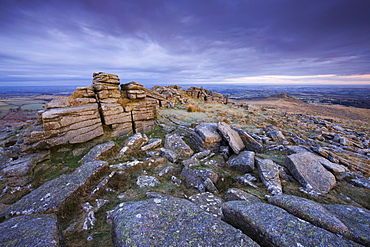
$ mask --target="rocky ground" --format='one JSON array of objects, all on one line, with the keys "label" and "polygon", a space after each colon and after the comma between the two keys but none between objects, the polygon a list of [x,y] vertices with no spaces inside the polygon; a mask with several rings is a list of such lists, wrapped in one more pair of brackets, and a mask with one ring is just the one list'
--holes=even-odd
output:
[{"label": "rocky ground", "polygon": [[[368,122],[319,116],[313,114],[299,113],[264,105],[239,103],[221,104],[187,98],[180,100],[170,108],[159,109],[155,129],[146,133],[137,133],[127,138],[103,136],[87,143],[55,149],[49,154],[40,152],[23,158],[16,156],[19,140],[28,127],[9,128],[1,132],[0,165],[1,173],[0,222],[0,241],[5,246],[112,246],[370,246],[370,136]],[[9,191],[7,184],[21,182],[31,179],[28,190]]]}]

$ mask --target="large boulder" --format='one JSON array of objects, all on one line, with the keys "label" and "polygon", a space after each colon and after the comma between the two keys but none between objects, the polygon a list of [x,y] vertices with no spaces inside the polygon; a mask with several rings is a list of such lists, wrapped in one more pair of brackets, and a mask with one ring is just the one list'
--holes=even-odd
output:
[{"label": "large boulder", "polygon": [[220,144],[222,140],[222,137],[218,131],[218,129],[217,124],[213,123],[205,123],[198,125],[192,133],[190,137],[191,144],[199,151],[209,150],[214,151],[218,151]]},{"label": "large boulder", "polygon": [[366,209],[347,205],[342,205],[336,204],[332,205],[328,204],[323,204],[323,206],[340,220],[348,227],[349,231],[348,237],[354,241],[366,246],[370,246],[370,211]]},{"label": "large boulder", "polygon": [[9,247],[24,246],[45,247],[43,246],[54,247],[64,246],[63,239],[58,226],[57,218],[55,214],[35,214],[33,215],[26,215],[13,218],[6,221],[0,224],[0,245]]},{"label": "large boulder", "polygon": [[42,185],[9,207],[4,213],[6,217],[23,214],[27,215],[37,213],[59,212],[69,203],[74,204],[73,197],[78,195],[84,187],[91,183],[96,183],[96,178],[108,167],[108,163],[104,161],[97,161],[85,163],[74,171],[72,174],[64,174],[57,178]]},{"label": "large boulder", "polygon": [[234,153],[239,154],[245,147],[243,141],[237,132],[234,130],[227,124],[223,122],[219,122],[218,125],[218,129],[222,135],[227,141],[234,152]]},{"label": "large boulder", "polygon": [[257,160],[256,164],[258,169],[259,175],[260,178],[262,182],[273,195],[278,195],[282,194],[282,187],[281,182],[279,177],[280,171],[278,165],[271,160],[269,159],[255,159]]},{"label": "large boulder", "polygon": [[325,159],[310,152],[305,153],[301,153],[293,154],[288,156],[285,161],[285,165],[289,170],[296,180],[304,186],[308,191],[313,190],[320,193],[327,193],[335,186],[336,182],[335,176],[323,167],[321,160]]},{"label": "large boulder", "polygon": [[182,137],[176,134],[167,134],[165,137],[165,142],[164,147],[168,149],[174,150],[176,152],[182,157],[184,157],[193,155],[194,151],[188,146],[182,138]]},{"label": "large boulder", "polygon": [[292,214],[317,226],[325,229],[329,231],[343,235],[347,235],[349,231],[346,225],[344,224],[336,217],[331,213],[322,205],[313,201],[303,198],[295,196],[289,195],[279,195],[272,197],[268,198],[268,202],[272,204],[280,207]]},{"label": "large boulder", "polygon": [[236,229],[206,212],[194,204],[184,199],[180,199],[172,197],[164,197],[162,198],[156,198],[143,201],[123,203],[116,207],[112,215],[112,234],[114,246],[260,246]]},{"label": "large boulder", "polygon": [[251,204],[250,202],[242,201],[231,201],[225,203],[223,209],[224,220],[234,226],[246,233],[262,246],[333,246],[358,246],[357,244],[347,239],[338,236],[328,231],[313,225],[290,214],[286,211],[276,206],[263,203],[257,203]]},{"label": "large boulder", "polygon": [[243,151],[236,155],[232,155],[227,162],[227,163],[229,167],[240,171],[245,173],[250,172],[254,170],[255,158],[255,153],[251,151]]}]

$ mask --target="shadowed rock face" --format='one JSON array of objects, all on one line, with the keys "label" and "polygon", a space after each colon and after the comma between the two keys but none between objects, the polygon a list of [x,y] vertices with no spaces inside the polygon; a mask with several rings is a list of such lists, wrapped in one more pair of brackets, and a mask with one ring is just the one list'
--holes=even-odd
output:
[{"label": "shadowed rock face", "polygon": [[136,202],[121,203],[114,211],[112,217],[112,230],[114,246],[135,246],[133,245],[142,246],[260,246],[236,229],[206,212],[196,205],[186,200],[172,197],[165,197]]},{"label": "shadowed rock face", "polygon": [[8,217],[15,215],[25,214],[26,215],[38,213],[53,212],[58,212],[65,203],[68,200],[76,194],[81,187],[92,181],[91,181],[93,177],[98,175],[100,171],[107,167],[108,163],[104,161],[96,161],[94,162],[89,162],[84,164],[78,168],[71,174],[61,176],[44,184],[21,199],[7,209],[4,214]]},{"label": "shadowed rock face", "polygon": [[13,246],[48,246],[53,247],[64,246],[62,237],[59,230],[58,225],[57,218],[55,214],[35,214],[33,215],[29,215],[16,217],[9,220],[1,224],[0,225],[0,245],[12,247]]}]

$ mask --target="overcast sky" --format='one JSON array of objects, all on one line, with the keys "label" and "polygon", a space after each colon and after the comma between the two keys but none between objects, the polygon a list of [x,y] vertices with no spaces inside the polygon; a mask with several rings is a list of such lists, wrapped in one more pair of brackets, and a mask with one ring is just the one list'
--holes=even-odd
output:
[{"label": "overcast sky", "polygon": [[0,0],[0,85],[90,85],[93,72],[103,71],[109,73],[118,74],[123,83],[133,80],[143,83],[279,83],[370,83],[370,0],[184,0],[5,0]]}]

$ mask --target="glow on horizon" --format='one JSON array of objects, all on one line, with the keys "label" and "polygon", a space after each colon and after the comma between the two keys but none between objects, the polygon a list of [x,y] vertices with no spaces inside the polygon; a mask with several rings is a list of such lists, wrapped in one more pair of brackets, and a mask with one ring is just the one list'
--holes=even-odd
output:
[{"label": "glow on horizon", "polygon": [[339,84],[348,85],[355,84],[370,85],[370,74],[358,75],[339,75],[330,74],[326,75],[314,75],[300,76],[278,75],[255,76],[249,77],[243,77],[226,79],[218,82],[213,82],[211,83],[230,84],[310,84],[314,85],[327,84]]}]

